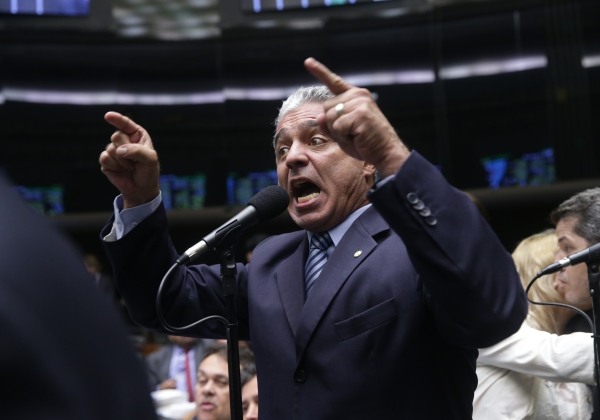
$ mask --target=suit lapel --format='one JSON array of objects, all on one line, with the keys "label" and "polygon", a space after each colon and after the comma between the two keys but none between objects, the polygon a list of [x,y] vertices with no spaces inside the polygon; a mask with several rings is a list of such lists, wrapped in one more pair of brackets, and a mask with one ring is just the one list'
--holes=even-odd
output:
[{"label": "suit lapel", "polygon": [[301,311],[300,322],[296,331],[296,348],[299,361],[313,333],[327,309],[330,305],[340,289],[354,271],[376,247],[377,243],[372,236],[390,228],[374,209],[370,208],[353,223],[336,247],[312,289],[308,298]]},{"label": "suit lapel", "polygon": [[284,261],[279,266],[275,273],[277,284],[285,313],[292,332],[295,334],[297,328],[304,303],[304,263],[308,245],[307,237],[304,233],[304,238],[300,241],[297,249]]}]

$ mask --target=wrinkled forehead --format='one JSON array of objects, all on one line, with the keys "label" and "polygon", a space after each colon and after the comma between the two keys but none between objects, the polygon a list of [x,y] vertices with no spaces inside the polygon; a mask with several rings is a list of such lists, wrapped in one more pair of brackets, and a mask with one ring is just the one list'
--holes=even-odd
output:
[{"label": "wrinkled forehead", "polygon": [[219,355],[215,354],[212,354],[205,357],[201,362],[199,366],[199,373],[209,376],[215,376],[219,375],[223,376],[228,377],[228,362]]},{"label": "wrinkled forehead", "polygon": [[297,135],[302,132],[312,130],[316,127],[318,127],[317,118],[323,111],[323,107],[322,103],[305,103],[289,111],[282,116],[276,129],[273,141],[273,146],[274,146],[283,139],[288,138],[293,135]]}]

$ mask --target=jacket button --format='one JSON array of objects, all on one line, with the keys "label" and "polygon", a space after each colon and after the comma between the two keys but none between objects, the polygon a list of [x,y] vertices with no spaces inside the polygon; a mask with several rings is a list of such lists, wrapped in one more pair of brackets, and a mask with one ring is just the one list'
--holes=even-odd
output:
[{"label": "jacket button", "polygon": [[424,207],[419,213],[422,217],[427,217],[431,215],[431,212],[429,208],[428,207]]},{"label": "jacket button", "polygon": [[295,381],[298,383],[302,383],[306,382],[307,377],[307,373],[306,372],[304,369],[299,369],[295,372],[294,377]]},{"label": "jacket button", "polygon": [[428,216],[423,220],[430,226],[436,226],[438,222],[436,218],[433,216]]},{"label": "jacket button", "polygon": [[413,204],[413,208],[418,211],[422,210],[426,207],[424,203],[420,200],[417,201],[417,202]]},{"label": "jacket button", "polygon": [[416,193],[412,192],[409,192],[406,197],[407,201],[411,204],[414,204],[418,202],[419,200],[419,199]]}]

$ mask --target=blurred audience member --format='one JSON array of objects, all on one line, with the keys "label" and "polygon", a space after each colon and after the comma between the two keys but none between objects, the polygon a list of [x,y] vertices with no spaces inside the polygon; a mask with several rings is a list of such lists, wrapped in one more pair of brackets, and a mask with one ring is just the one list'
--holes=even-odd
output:
[{"label": "blurred audience member", "polygon": [[[556,419],[589,420],[592,412],[590,389],[585,384],[594,384],[594,358],[593,341],[590,333],[575,333],[562,335],[568,322],[577,313],[570,309],[552,306],[530,304],[527,318],[520,330],[514,335],[495,345],[481,350],[477,363],[478,386],[475,393],[473,420],[520,419]],[[514,250],[513,257],[524,287],[545,267],[553,262],[558,249],[556,235],[552,229],[525,238]],[[565,295],[554,289],[555,279],[553,275],[539,278],[529,290],[529,298],[536,302],[566,302]]]},{"label": "blurred audience member", "polygon": [[194,401],[196,378],[196,374],[200,362],[203,358],[207,348],[211,344],[213,340],[173,335],[167,335],[168,343],[161,346],[155,351],[145,357],[148,372],[148,376],[151,388],[155,390],[172,389],[178,389],[187,393],[189,401]]},{"label": "blurred audience member", "polygon": [[84,255],[84,265],[88,272],[91,274],[95,284],[98,288],[113,300],[118,301],[116,290],[113,284],[112,278],[104,270],[101,262],[97,255],[89,253]]},{"label": "blurred audience member", "polygon": [[208,349],[200,364],[198,370],[195,399],[196,405],[196,410],[193,417],[189,418],[193,420],[230,420],[230,402],[228,362],[227,346],[222,344],[218,344]]},{"label": "blurred audience member", "polygon": [[241,377],[242,388],[241,393],[242,402],[243,420],[258,420],[258,386],[255,362],[252,360],[245,364],[242,364]]},{"label": "blurred audience member", "polygon": [[0,400],[0,416],[4,419],[37,420],[148,420],[156,418],[149,388],[144,378],[144,369],[127,335],[122,322],[106,300],[101,298],[81,263],[83,256],[68,239],[44,217],[23,201],[2,177],[0,181],[0,219],[1,223],[0,248],[0,333],[2,341],[0,348],[0,372],[4,385]]},{"label": "blurred audience member", "polygon": [[[186,420],[231,420],[231,413],[230,390],[228,364],[228,349],[226,345],[222,343],[213,343],[215,344],[208,348],[202,361],[198,369],[198,373],[195,398],[196,408],[195,412],[186,417]],[[254,362],[254,357],[252,351],[246,346],[239,346],[239,354],[240,370],[244,371],[245,367]]]}]

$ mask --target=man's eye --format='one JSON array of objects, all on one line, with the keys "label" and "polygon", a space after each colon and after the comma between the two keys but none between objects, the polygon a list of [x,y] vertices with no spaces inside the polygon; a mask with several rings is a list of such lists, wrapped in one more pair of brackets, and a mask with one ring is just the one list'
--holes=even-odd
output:
[{"label": "man's eye", "polygon": [[320,145],[324,143],[325,143],[325,139],[318,137],[314,137],[312,138],[311,139],[311,144],[314,145]]},{"label": "man's eye", "polygon": [[278,149],[277,150],[277,156],[280,157],[285,156],[289,150],[289,147],[285,146],[286,147],[281,147]]}]

